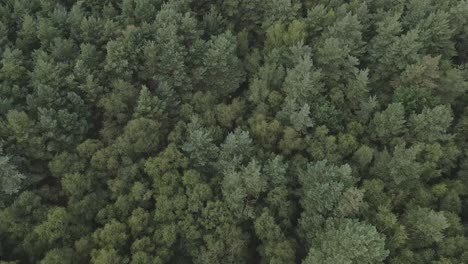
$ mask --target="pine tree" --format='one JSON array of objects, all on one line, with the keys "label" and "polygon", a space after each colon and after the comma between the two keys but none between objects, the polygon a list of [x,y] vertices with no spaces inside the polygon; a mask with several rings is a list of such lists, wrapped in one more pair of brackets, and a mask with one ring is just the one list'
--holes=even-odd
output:
[{"label": "pine tree", "polygon": [[345,220],[336,224],[330,223],[327,224],[327,228],[317,238],[318,243],[313,244],[304,263],[382,263],[389,253],[385,248],[384,239],[373,226],[353,220]]}]

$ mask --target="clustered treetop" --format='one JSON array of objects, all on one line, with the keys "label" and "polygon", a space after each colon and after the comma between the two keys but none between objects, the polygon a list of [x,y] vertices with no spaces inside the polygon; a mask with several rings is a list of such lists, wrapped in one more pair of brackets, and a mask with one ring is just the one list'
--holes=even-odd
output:
[{"label": "clustered treetop", "polygon": [[80,264],[247,263],[292,264],[449,264],[468,263],[468,66],[468,0],[248,0],[80,0],[4,0],[0,2],[0,263]]}]

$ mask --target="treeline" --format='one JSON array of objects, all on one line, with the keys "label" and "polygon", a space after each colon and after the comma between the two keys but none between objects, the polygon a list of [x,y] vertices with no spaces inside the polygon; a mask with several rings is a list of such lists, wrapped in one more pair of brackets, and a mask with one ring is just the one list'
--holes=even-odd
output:
[{"label": "treeline", "polygon": [[0,263],[72,264],[77,263],[115,264],[214,263],[331,264],[449,264],[468,263],[468,114],[468,2],[464,0],[174,0],[2,0],[0,10]]}]

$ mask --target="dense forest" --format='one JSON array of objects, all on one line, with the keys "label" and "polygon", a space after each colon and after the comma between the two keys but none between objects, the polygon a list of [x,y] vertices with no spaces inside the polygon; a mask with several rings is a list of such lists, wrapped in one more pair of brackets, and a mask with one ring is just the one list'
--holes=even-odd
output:
[{"label": "dense forest", "polygon": [[468,0],[53,0],[0,0],[0,263],[76,264],[81,263],[110,264],[217,264],[268,263],[277,264],[451,264],[468,263],[468,53]]}]

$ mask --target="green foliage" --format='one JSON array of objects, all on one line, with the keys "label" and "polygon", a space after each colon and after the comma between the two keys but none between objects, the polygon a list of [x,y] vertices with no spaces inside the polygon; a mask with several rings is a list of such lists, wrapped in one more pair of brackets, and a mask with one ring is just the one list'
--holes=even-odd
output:
[{"label": "green foliage", "polygon": [[117,139],[116,144],[119,152],[123,154],[128,155],[131,157],[134,155],[143,154],[156,153],[158,149],[160,142],[160,125],[156,122],[150,119],[142,118],[138,118],[130,121],[125,127],[122,136]]},{"label": "green foliage", "polygon": [[208,43],[208,48],[204,57],[203,64],[203,73],[202,75],[204,88],[206,89],[218,97],[224,97],[237,90],[241,82],[243,82],[245,74],[240,61],[236,55],[236,39],[230,32],[212,38]]},{"label": "green foliage", "polygon": [[389,105],[384,111],[375,114],[373,119],[371,123],[373,129],[373,133],[377,139],[381,139],[387,141],[393,137],[400,135],[404,132],[405,118],[405,112],[403,106],[398,103]]},{"label": "green foliage", "polygon": [[66,248],[57,248],[59,249],[54,249],[48,252],[47,253],[45,257],[39,262],[42,264],[57,264],[61,263],[68,264],[74,263],[73,255],[74,253],[72,249]]},{"label": "green foliage", "polygon": [[428,208],[416,208],[409,210],[405,218],[405,222],[408,227],[409,237],[414,247],[418,247],[425,246],[442,241],[444,237],[443,231],[450,226],[447,220],[441,212],[436,212]]},{"label": "green foliage", "polygon": [[62,241],[67,241],[70,237],[70,230],[69,228],[71,219],[64,208],[54,208],[48,211],[46,220],[35,228],[34,230],[40,238],[42,240],[49,244],[58,243]]},{"label": "green foliage", "polygon": [[20,173],[15,166],[10,163],[10,158],[6,156],[0,156],[0,190],[2,194],[11,195],[16,193],[20,190],[22,182],[25,180],[26,176]]},{"label": "green foliage", "polygon": [[299,104],[303,104],[317,99],[321,92],[323,86],[320,82],[321,75],[319,71],[313,70],[313,65],[310,57],[304,57],[299,61],[295,67],[287,71],[287,74],[283,84],[283,89],[289,99],[296,100]]},{"label": "green foliage", "polygon": [[237,214],[246,214],[247,216],[251,216],[256,202],[260,195],[265,191],[267,184],[265,177],[261,174],[261,166],[254,160],[238,171],[232,169],[226,172],[222,184],[224,197],[229,207]]},{"label": "green foliage", "polygon": [[[330,164],[326,161],[321,161],[316,163],[307,165],[306,169],[300,172],[299,177],[302,186],[301,204],[304,210],[301,216],[300,221],[301,229],[305,238],[309,245],[313,243],[318,230],[325,222],[330,217],[344,217],[354,215],[353,207],[359,211],[359,197],[357,206],[347,207],[352,211],[340,210],[340,204],[347,199],[352,199],[344,196],[348,193],[350,194],[355,191],[350,190],[354,181],[351,175],[351,169],[349,165],[345,165],[338,167]],[[359,195],[359,191],[357,190],[356,194]]]},{"label": "green foliage", "polygon": [[123,247],[126,243],[127,238],[128,238],[126,225],[117,221],[113,220],[105,225],[103,228],[98,229],[94,232],[93,237],[97,244],[104,248],[119,249]]},{"label": "green foliage", "polygon": [[260,247],[260,253],[265,260],[271,263],[289,263],[294,262],[295,256],[294,248],[294,244],[286,239],[279,226],[275,223],[275,219],[266,211],[256,219],[255,226],[255,231],[258,237],[264,242]]},{"label": "green foliage", "polygon": [[186,152],[194,164],[198,166],[206,166],[215,159],[219,151],[217,146],[213,143],[213,139],[209,130],[205,129],[199,125],[197,119],[195,119],[188,125],[189,133],[186,143],[182,144],[182,149]]},{"label": "green foliage", "polygon": [[232,133],[228,134],[224,142],[221,146],[219,156],[219,164],[220,170],[226,170],[230,168],[235,168],[243,163],[250,158],[253,150],[252,145],[252,140],[248,132],[239,129]]},{"label": "green foliage", "polygon": [[228,0],[220,1],[198,0],[5,0],[0,2],[0,263],[192,263],[196,264],[227,263],[347,263],[433,264],[468,263],[468,243],[465,220],[468,216],[468,69],[468,1],[398,0]]},{"label": "green foliage", "polygon": [[447,140],[451,137],[446,132],[452,121],[452,114],[450,108],[444,105],[440,105],[432,109],[424,109],[421,114],[410,116],[410,122],[411,132],[419,142],[432,142],[440,140]]},{"label": "green foliage", "polygon": [[367,224],[352,220],[346,220],[337,224],[328,224],[327,229],[317,237],[318,243],[313,245],[304,263],[379,263],[383,263],[383,261],[389,253],[384,247],[384,240],[383,236],[379,234],[375,228]]}]

